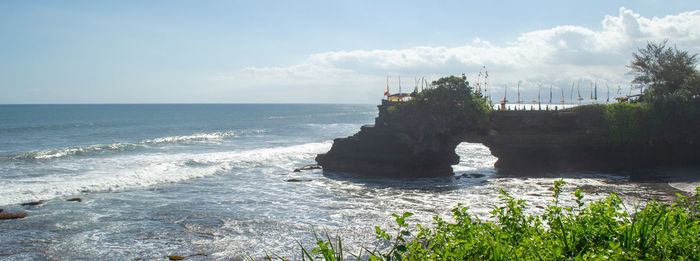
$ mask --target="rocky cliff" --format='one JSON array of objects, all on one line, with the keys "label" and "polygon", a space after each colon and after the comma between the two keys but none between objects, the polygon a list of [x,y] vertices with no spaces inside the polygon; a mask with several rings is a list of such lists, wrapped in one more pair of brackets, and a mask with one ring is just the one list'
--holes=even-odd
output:
[{"label": "rocky cliff", "polygon": [[476,118],[458,116],[458,113],[441,115],[429,113],[433,110],[416,110],[412,108],[406,108],[402,111],[390,111],[393,107],[386,103],[379,106],[379,115],[376,119],[374,125],[365,125],[353,136],[335,139],[331,150],[327,153],[318,155],[315,160],[323,167],[324,171],[332,171],[394,177],[427,177],[452,175],[451,165],[459,163],[459,157],[455,152],[455,148],[460,142],[481,136],[476,134],[479,130],[480,124],[464,124],[470,122],[476,123]]},{"label": "rocky cliff", "polygon": [[483,142],[498,159],[496,167],[500,169],[509,169],[526,171],[543,169],[598,170],[617,170],[666,165],[700,163],[700,152],[693,140],[673,143],[651,139],[641,139],[635,142],[617,143],[610,140],[608,135],[609,129],[602,117],[603,113],[595,108],[580,107],[577,111],[543,112],[495,112],[491,114],[489,125],[490,132]]},{"label": "rocky cliff", "polygon": [[358,134],[345,138],[336,139],[329,153],[318,155],[316,159],[325,171],[343,172],[395,177],[424,177],[453,175],[451,165],[459,163],[459,156],[453,151],[460,142],[476,142],[485,144],[498,159],[495,166],[499,169],[509,169],[519,171],[527,171],[547,169],[594,170],[614,170],[678,164],[700,164],[700,152],[695,141],[700,140],[700,119],[692,119],[695,136],[688,139],[671,141],[653,138],[638,139],[633,142],[617,143],[609,138],[609,131],[600,106],[584,106],[562,111],[492,111],[486,119],[467,114],[453,113],[434,114],[434,110],[417,109],[393,111],[390,104],[379,105],[379,114],[374,125],[363,126]]}]

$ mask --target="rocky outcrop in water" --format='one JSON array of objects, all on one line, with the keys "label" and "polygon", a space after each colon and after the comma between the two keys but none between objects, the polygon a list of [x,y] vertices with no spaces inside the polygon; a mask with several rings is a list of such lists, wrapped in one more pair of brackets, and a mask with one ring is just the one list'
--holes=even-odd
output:
[{"label": "rocky outcrop in water", "polygon": [[454,149],[459,142],[455,140],[447,140],[452,136],[435,134],[422,142],[415,140],[406,132],[397,132],[391,129],[379,127],[375,125],[366,125],[361,128],[361,131],[351,137],[335,139],[333,146],[328,153],[318,155],[315,160],[322,166],[325,171],[356,173],[378,176],[401,177],[446,176],[452,173],[451,165],[458,163],[459,157],[454,153]]},{"label": "rocky outcrop in water", "polygon": [[0,213],[0,220],[15,219],[25,218],[28,215],[25,213]]},{"label": "rocky outcrop in water", "polygon": [[312,164],[314,165],[306,165],[299,168],[294,169],[293,172],[297,172],[306,171],[310,170],[321,169],[321,166],[316,164]]},{"label": "rocky outcrop in water", "polygon": [[392,104],[379,105],[379,114],[374,125],[363,126],[359,132],[349,137],[336,139],[329,153],[317,155],[316,160],[325,171],[355,173],[375,176],[402,177],[428,177],[453,175],[451,165],[459,163],[459,156],[455,154],[455,147],[462,142],[476,142],[485,144],[498,159],[495,166],[501,170],[515,170],[521,172],[546,169],[593,170],[613,170],[681,164],[700,164],[700,151],[696,144],[700,139],[700,119],[689,119],[691,128],[696,128],[695,136],[682,139],[669,140],[660,137],[640,138],[630,142],[618,143],[610,139],[608,127],[603,118],[603,112],[600,107],[586,106],[572,110],[554,111],[492,111],[486,120],[459,113],[435,114],[435,110],[390,111]]},{"label": "rocky outcrop in water", "polygon": [[453,174],[451,166],[459,162],[459,156],[455,153],[455,149],[458,144],[466,140],[478,143],[480,136],[476,134],[485,131],[483,124],[479,124],[483,119],[457,113],[447,113],[437,114],[432,110],[418,110],[412,107],[406,108],[402,111],[390,111],[392,104],[386,103],[379,106],[379,116],[375,119],[375,124],[362,126],[361,130],[353,136],[335,139],[331,150],[327,153],[318,155],[315,160],[323,167],[324,171],[355,173],[388,177],[424,177],[447,176]]},{"label": "rocky outcrop in water", "polygon": [[44,202],[43,200],[39,200],[39,201],[28,202],[20,204],[23,206],[35,206],[43,204]]}]

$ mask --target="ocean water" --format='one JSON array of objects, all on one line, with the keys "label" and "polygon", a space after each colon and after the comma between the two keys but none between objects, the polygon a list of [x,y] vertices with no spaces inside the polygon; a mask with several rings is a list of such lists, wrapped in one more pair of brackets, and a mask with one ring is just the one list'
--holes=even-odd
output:
[{"label": "ocean water", "polygon": [[[318,170],[294,172],[295,168],[314,163],[315,155],[329,150],[334,138],[352,135],[364,124],[372,124],[378,111],[375,105],[182,104],[174,105],[0,105],[0,207],[7,212],[27,212],[26,219],[0,220],[0,260],[165,259],[167,255],[190,256],[190,260],[225,260],[251,256],[257,258],[274,253],[290,259],[300,259],[298,243],[313,247],[313,231],[342,236],[347,249],[355,252],[362,247],[383,246],[374,237],[374,226],[392,227],[391,213],[414,212],[410,223],[430,224],[434,215],[448,217],[450,209],[460,202],[471,208],[470,213],[489,220],[489,211],[498,204],[497,192],[502,189],[529,201],[528,211],[536,213],[551,200],[552,181],[563,177],[568,183],[565,193],[584,188],[587,201],[600,199],[612,192],[620,193],[630,205],[651,198],[669,197],[668,187],[652,182],[630,180],[630,173],[530,173],[527,178],[511,173],[500,173],[492,167],[496,160],[484,145],[463,143],[456,149],[462,161],[454,166],[455,177],[406,180],[373,178],[327,173]],[[44,200],[42,205],[24,206],[20,203]],[[83,202],[66,201],[76,197]]]}]

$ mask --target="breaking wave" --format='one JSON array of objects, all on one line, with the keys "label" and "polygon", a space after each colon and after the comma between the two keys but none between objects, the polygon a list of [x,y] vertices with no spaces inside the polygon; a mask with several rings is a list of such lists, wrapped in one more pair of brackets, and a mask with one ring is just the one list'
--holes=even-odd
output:
[{"label": "breaking wave", "polygon": [[178,136],[162,137],[140,141],[135,143],[123,142],[108,144],[104,144],[77,146],[55,149],[48,149],[28,152],[24,153],[1,157],[0,160],[43,160],[70,157],[73,156],[83,156],[99,154],[107,152],[119,152],[139,150],[171,144],[188,144],[197,143],[218,142],[227,138],[230,138],[245,134],[266,132],[263,130],[252,130],[244,132],[235,132],[231,131],[223,132],[217,132],[205,134],[196,134],[184,136]]},{"label": "breaking wave", "polygon": [[3,189],[3,197],[0,197],[0,206],[38,200],[44,200],[87,192],[93,192],[112,191],[151,186],[222,174],[232,174],[252,168],[263,168],[278,171],[291,170],[296,166],[311,161],[316,154],[326,151],[331,147],[331,141],[317,143],[309,143],[291,146],[264,148],[249,150],[202,153],[154,154],[122,155],[101,159],[90,169],[69,174],[55,174],[38,177],[27,177],[8,180],[0,180],[0,185]]}]

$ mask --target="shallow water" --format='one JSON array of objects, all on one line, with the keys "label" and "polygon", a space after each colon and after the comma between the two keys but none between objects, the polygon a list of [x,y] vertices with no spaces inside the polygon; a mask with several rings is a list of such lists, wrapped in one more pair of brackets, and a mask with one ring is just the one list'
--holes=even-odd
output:
[{"label": "shallow water", "polygon": [[[630,173],[538,173],[524,178],[514,173],[500,174],[492,167],[496,159],[480,144],[462,144],[456,149],[461,158],[453,177],[407,180],[369,178],[312,171],[293,172],[294,168],[313,163],[315,155],[329,150],[333,138],[351,135],[363,124],[372,123],[377,111],[376,106],[364,105],[44,105],[38,106],[0,106],[0,189],[0,209],[28,212],[26,219],[0,221],[0,257],[11,260],[32,259],[162,259],[171,254],[185,256],[201,253],[191,259],[231,259],[249,255],[257,258],[272,252],[293,259],[299,259],[298,242],[312,247],[314,231],[343,236],[345,246],[354,253],[362,246],[375,246],[374,226],[392,227],[391,213],[413,212],[410,223],[430,224],[434,215],[448,217],[450,209],[460,202],[470,207],[471,214],[489,220],[489,212],[498,202],[498,191],[502,189],[528,201],[528,212],[537,213],[551,200],[552,181],[565,177],[565,204],[572,204],[568,194],[578,188],[585,190],[587,201],[600,199],[612,192],[620,194],[630,206],[648,198],[670,199],[674,191],[663,182],[630,180]],[[18,203],[47,200],[39,206],[22,206]],[[72,197],[80,197],[83,202],[67,202]]]}]

